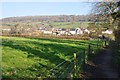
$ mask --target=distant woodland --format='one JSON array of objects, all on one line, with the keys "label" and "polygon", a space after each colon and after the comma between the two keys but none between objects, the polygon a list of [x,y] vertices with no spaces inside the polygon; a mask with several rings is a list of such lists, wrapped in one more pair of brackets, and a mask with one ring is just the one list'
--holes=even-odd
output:
[{"label": "distant woodland", "polygon": [[88,21],[86,22],[91,21],[95,21],[95,17],[94,19],[93,15],[56,15],[54,16],[28,16],[14,17],[10,17],[1,19],[0,21],[5,22],[41,22],[46,21],[59,22],[74,22],[72,21],[76,22],[80,22],[79,21],[84,22]]}]

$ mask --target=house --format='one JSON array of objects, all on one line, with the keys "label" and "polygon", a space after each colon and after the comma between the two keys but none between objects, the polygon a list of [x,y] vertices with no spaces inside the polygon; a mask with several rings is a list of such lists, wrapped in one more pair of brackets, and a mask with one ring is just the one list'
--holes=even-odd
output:
[{"label": "house", "polygon": [[102,31],[102,34],[112,34],[114,32],[111,30],[105,30],[107,31]]}]

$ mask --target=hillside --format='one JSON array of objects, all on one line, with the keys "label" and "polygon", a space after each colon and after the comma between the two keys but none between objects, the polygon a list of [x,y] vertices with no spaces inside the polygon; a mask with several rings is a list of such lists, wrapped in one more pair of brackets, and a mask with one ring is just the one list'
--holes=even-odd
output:
[{"label": "hillside", "polygon": [[92,21],[92,19],[91,17],[90,19],[91,15],[57,15],[51,16],[47,15],[49,16],[28,16],[14,17],[10,17],[1,19],[2,22],[41,22],[46,21],[59,22],[71,22],[76,21],[74,22],[83,21]]}]

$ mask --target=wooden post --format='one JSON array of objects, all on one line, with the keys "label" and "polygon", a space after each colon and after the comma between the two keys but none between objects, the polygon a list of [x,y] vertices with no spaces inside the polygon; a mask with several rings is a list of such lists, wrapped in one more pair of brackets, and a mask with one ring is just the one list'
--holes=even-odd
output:
[{"label": "wooden post", "polygon": [[74,52],[74,78],[76,78],[76,52]]},{"label": "wooden post", "polygon": [[86,57],[87,59],[86,51],[84,48],[84,64],[88,63],[87,62],[87,60]]},{"label": "wooden post", "polygon": [[107,46],[107,41],[105,39],[105,44],[103,45]]},{"label": "wooden post", "polygon": [[85,59],[86,57],[85,52],[85,48],[84,51],[84,65],[85,63]]},{"label": "wooden post", "polygon": [[77,51],[76,47],[75,49],[74,47],[74,53],[78,52]]},{"label": "wooden post", "polygon": [[91,49],[91,45],[89,43],[88,48],[88,53],[89,55],[91,50],[89,49]]}]

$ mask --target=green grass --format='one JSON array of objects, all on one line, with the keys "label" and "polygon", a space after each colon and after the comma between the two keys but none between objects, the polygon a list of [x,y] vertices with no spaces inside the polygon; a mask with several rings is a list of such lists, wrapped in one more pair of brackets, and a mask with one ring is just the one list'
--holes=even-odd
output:
[{"label": "green grass", "polygon": [[53,27],[60,28],[74,28],[83,27],[84,24],[84,27],[88,27],[88,22],[72,22],[74,23],[68,22],[51,22],[51,25],[53,25]]},{"label": "green grass", "polygon": [[[101,43],[101,41],[94,40],[94,41],[73,40],[57,39],[36,38],[29,38],[11,37],[0,37],[1,40],[2,38],[2,46],[1,45],[0,47],[2,47],[2,71],[3,78],[19,78],[23,77],[30,78],[44,77],[48,77],[51,73],[50,70],[52,69],[60,63],[64,61],[65,61],[65,64],[57,68],[58,69],[53,72],[59,75],[57,72],[58,71],[59,73],[64,71],[66,70],[66,76],[68,72],[67,71],[71,71],[73,66],[73,54],[75,49],[77,53],[77,59],[79,64],[77,65],[81,64],[84,58],[83,50],[86,49],[86,51],[88,47],[87,45],[90,44],[94,44]],[[95,47],[94,48],[97,52],[98,48]],[[61,77],[65,77],[65,73],[64,75],[61,75]],[[82,45],[85,44],[87,44],[86,45]],[[68,69],[66,68],[69,67]],[[50,76],[53,77],[55,76]]]},{"label": "green grass", "polygon": [[[51,25],[55,28],[72,28],[85,27],[85,28],[88,27],[88,23],[91,23],[89,22],[72,22],[74,23],[70,22],[48,22],[50,23],[44,22],[31,22],[28,24],[32,26],[28,26],[27,27],[27,23],[18,23],[25,28],[27,28],[33,26],[36,27],[34,26],[38,25],[37,28],[42,27],[49,27],[47,26]],[[17,23],[7,23],[11,25],[12,25]],[[3,24],[3,27],[9,27],[11,26],[7,26]],[[41,23],[41,27],[40,25]],[[42,25],[43,24],[45,25]]]}]

